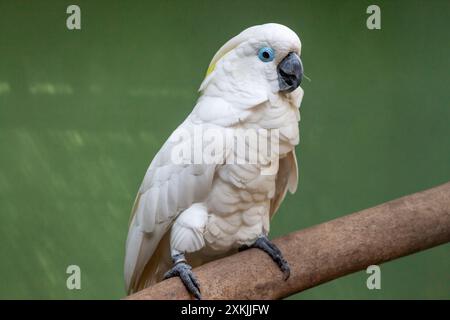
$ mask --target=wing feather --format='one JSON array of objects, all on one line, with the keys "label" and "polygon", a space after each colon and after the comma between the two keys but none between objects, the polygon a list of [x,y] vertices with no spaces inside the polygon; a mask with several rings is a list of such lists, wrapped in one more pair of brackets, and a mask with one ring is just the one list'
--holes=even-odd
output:
[{"label": "wing feather", "polygon": [[274,196],[271,201],[270,214],[271,219],[278,209],[284,199],[288,189],[291,193],[295,193],[297,188],[298,182],[298,167],[295,153],[295,149],[288,153],[285,158],[280,159],[279,168],[275,183],[276,185],[275,192]]},{"label": "wing feather", "polygon": [[[171,154],[176,142],[169,138],[155,157],[146,173],[134,205],[126,246],[125,267],[125,276],[127,291],[132,293],[140,283],[140,278],[144,269],[157,248],[159,243],[171,226],[176,217],[185,209],[189,207],[194,203],[203,201],[211,187],[216,165],[212,164],[176,164],[171,161]],[[186,121],[180,126],[193,133],[194,126],[191,122]]]}]

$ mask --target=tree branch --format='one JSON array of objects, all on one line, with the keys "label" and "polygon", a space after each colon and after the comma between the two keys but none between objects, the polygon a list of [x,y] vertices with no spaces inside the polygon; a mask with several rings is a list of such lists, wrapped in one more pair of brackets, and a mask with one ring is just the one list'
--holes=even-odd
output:
[{"label": "tree branch", "polygon": [[[443,185],[421,192],[410,195],[303,230],[295,232],[275,240],[291,267],[291,277],[286,281],[282,281],[282,273],[270,258],[264,253],[256,249],[252,249],[200,266],[194,270],[201,284],[202,295],[204,299],[279,299],[368,267],[369,265],[378,264],[439,245],[450,241],[450,182]],[[126,298],[127,299],[191,299],[179,278],[172,278],[145,289]]]}]

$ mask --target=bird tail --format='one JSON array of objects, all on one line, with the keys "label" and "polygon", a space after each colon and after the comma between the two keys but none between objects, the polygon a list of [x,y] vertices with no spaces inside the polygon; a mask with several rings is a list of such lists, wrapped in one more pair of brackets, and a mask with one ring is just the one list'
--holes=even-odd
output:
[{"label": "bird tail", "polygon": [[133,282],[128,289],[128,295],[141,290],[159,282],[163,280],[165,272],[169,270],[171,266],[170,243],[170,228],[160,241],[149,261],[148,261],[138,279]]}]

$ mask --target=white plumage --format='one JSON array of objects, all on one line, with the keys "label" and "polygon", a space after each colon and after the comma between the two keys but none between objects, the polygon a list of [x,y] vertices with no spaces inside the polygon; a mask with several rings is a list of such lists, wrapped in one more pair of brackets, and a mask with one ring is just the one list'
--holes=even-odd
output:
[{"label": "white plumage", "polygon": [[[300,56],[301,43],[297,35],[287,27],[277,24],[267,24],[247,29],[226,43],[213,58],[206,77],[200,87],[200,96],[192,112],[179,128],[191,133],[197,128],[213,128],[220,131],[243,129],[278,129],[280,134],[279,163],[277,173],[270,175],[262,175],[263,164],[175,164],[171,159],[173,148],[178,144],[172,139],[168,139],[152,161],[139,190],[133,209],[126,246],[125,277],[128,292],[134,292],[161,280],[163,275],[171,266],[171,255],[175,252],[187,253],[188,262],[194,266],[214,258],[234,252],[240,245],[250,245],[261,235],[268,235],[270,219],[277,210],[287,191],[295,192],[297,185],[297,165],[294,148],[299,142],[298,122],[300,117],[298,108],[303,96],[303,90],[299,87],[291,92],[280,92],[277,71],[277,66],[286,55],[293,52]],[[276,53],[274,60],[268,63],[261,62],[256,54],[261,46],[270,46]],[[225,158],[237,155],[238,150],[224,146],[223,154]]]}]

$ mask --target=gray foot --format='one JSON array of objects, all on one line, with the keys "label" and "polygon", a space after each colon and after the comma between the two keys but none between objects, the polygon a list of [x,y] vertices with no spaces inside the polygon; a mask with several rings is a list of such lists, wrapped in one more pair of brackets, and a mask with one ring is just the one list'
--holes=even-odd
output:
[{"label": "gray foot", "polygon": [[279,267],[283,273],[284,280],[287,280],[290,276],[290,268],[288,262],[284,258],[280,250],[265,236],[261,236],[250,246],[243,246],[238,250],[242,251],[251,248],[257,248],[262,250],[268,254],[272,259]]},{"label": "gray foot", "polygon": [[186,288],[195,298],[200,300],[201,298],[200,290],[200,286],[198,281],[192,271],[192,267],[187,263],[183,255],[180,254],[173,257],[174,262],[174,266],[169,271],[165,273],[164,278],[165,279],[178,276],[181,280]]}]

